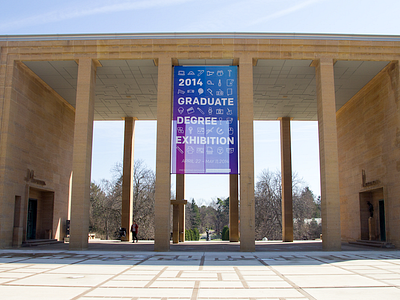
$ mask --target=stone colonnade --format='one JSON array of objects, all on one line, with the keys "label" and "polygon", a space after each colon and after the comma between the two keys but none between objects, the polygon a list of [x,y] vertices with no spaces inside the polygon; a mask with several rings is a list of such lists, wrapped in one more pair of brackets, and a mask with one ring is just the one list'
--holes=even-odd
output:
[{"label": "stone colonnade", "polygon": [[[231,241],[238,241],[240,232],[240,251],[255,251],[255,209],[254,186],[253,115],[253,57],[244,53],[238,58],[239,72],[239,102],[240,176],[230,175],[230,195],[232,203],[230,207]],[[316,69],[321,174],[323,233],[323,248],[327,250],[339,250],[341,246],[337,147],[333,63],[333,59],[316,59],[313,64]],[[77,89],[73,166],[73,176],[70,249],[87,249],[89,202],[90,170],[94,103],[94,93],[96,65],[91,58],[79,59],[79,65]],[[155,251],[168,251],[170,246],[170,184],[171,156],[172,82],[173,58],[167,55],[158,56],[157,136],[155,215]],[[293,230],[291,188],[290,119],[283,116],[281,120],[283,204],[283,241],[293,241]],[[132,218],[132,195],[133,141],[134,118],[126,118],[125,131],[123,201],[123,210],[122,225],[129,231]],[[176,212],[180,217],[174,227],[180,234],[174,236],[174,242],[184,241],[184,214],[182,205],[178,205]],[[178,201],[183,199],[183,176],[179,181],[180,189]],[[240,226],[237,226],[239,213],[238,208],[238,192],[240,196]],[[130,232],[124,240],[130,240]],[[237,188],[240,180],[240,190]]]}]

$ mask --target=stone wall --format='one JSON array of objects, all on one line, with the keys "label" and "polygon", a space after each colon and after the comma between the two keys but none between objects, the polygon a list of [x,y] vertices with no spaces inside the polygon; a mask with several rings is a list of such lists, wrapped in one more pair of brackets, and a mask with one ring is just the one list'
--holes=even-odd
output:
[{"label": "stone wall", "polygon": [[[5,159],[4,168],[1,175],[4,179],[2,190],[3,197],[2,203],[0,247],[8,247],[12,245],[13,235],[16,231],[14,227],[19,226],[23,236],[18,239],[20,241],[26,239],[26,231],[27,207],[29,197],[41,198],[38,211],[38,228],[42,231],[37,238],[48,237],[51,229],[51,237],[59,239],[64,237],[65,221],[68,216],[68,208],[69,186],[72,164],[74,124],[74,109],[36,76],[24,65],[19,62],[14,62],[12,82],[10,95],[4,98],[4,102],[9,104],[9,109],[3,111],[3,115],[8,113],[7,124],[9,134],[1,138]],[[14,218],[15,204],[18,197],[22,200],[20,209],[21,219],[20,224],[14,224]],[[49,207],[53,201],[51,197],[54,197],[53,209],[44,210],[40,207]],[[47,236],[43,231],[47,229]]]},{"label": "stone wall", "polygon": [[[392,62],[337,112],[337,119],[341,210],[341,225],[342,239],[346,241],[361,239],[361,210],[365,217],[366,204],[362,200],[370,191],[374,206],[374,216],[379,223],[378,201],[383,199],[385,204],[387,241],[400,247],[400,185],[400,147],[399,130],[400,126],[399,109],[399,70],[398,63]],[[361,174],[365,170],[364,180]]]}]

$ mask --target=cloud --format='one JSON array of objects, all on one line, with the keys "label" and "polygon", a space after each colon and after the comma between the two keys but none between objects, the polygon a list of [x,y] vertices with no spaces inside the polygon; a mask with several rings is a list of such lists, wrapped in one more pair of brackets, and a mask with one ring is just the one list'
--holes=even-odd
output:
[{"label": "cloud", "polygon": [[173,6],[193,1],[195,0],[140,0],[138,1],[120,1],[110,4],[106,2],[91,1],[90,4],[85,7],[80,6],[78,10],[76,3],[70,1],[70,6],[28,17],[17,19],[7,22],[3,22],[0,25],[0,30],[4,31],[5,30],[46,24],[74,19],[89,16],[133,10],[144,10],[157,7],[157,8],[169,6]]}]

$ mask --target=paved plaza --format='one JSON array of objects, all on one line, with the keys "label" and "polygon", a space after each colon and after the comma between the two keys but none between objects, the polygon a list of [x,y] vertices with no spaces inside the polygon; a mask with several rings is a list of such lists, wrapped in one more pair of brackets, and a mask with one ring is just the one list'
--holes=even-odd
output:
[{"label": "paved plaza", "polygon": [[68,299],[96,300],[101,299],[223,299],[363,299],[400,299],[400,250],[355,249],[338,252],[308,251],[258,251],[250,253],[236,251],[228,252],[221,251],[217,252],[196,251],[196,244],[190,244],[192,250],[163,252],[141,251],[139,247],[147,244],[139,241],[139,244],[121,245],[113,249],[109,243],[101,250],[69,251],[63,246],[46,246],[17,249],[0,249],[0,299],[55,299],[59,300]]}]

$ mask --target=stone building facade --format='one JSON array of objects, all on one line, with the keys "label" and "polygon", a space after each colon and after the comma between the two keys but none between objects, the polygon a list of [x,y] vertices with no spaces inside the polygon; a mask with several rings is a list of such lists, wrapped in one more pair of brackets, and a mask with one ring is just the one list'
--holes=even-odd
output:
[{"label": "stone building facade", "polygon": [[[281,120],[283,213],[283,241],[293,241],[291,183],[290,120],[318,120],[320,149],[323,250],[340,250],[341,242],[362,239],[383,240],[400,246],[400,152],[399,77],[400,37],[385,36],[259,34],[228,34],[147,34],[26,36],[0,36],[0,247],[19,247],[25,240],[47,238],[64,239],[66,220],[71,220],[70,249],[86,249],[88,241],[89,201],[93,120],[125,120],[124,175],[122,226],[129,228],[132,217],[132,196],[133,141],[135,120],[157,120],[156,195],[155,251],[167,251],[170,244],[171,119],[173,67],[179,65],[238,65],[239,148],[240,176],[231,176],[231,241],[240,239],[240,251],[254,251],[254,161],[253,120]],[[184,179],[180,175],[177,194],[184,195]],[[173,230],[181,230],[183,225],[176,218]],[[369,203],[374,207],[372,220]]]}]

